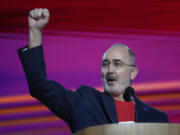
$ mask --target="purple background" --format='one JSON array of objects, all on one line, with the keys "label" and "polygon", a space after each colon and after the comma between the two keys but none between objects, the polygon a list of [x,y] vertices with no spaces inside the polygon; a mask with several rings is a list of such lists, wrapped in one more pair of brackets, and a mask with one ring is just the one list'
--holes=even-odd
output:
[{"label": "purple background", "polygon": [[[120,29],[118,33],[85,32],[71,31],[45,31],[44,41],[44,50],[48,77],[62,84],[69,89],[75,89],[83,84],[102,89],[101,78],[101,58],[105,50],[113,44],[116,43],[122,43],[127,45],[134,50],[137,58],[137,64],[140,72],[134,82],[134,85],[154,84],[158,83],[175,81],[177,86],[176,88],[166,88],[162,85],[161,91],[158,88],[154,90],[145,88],[142,90],[136,90],[138,95],[143,98],[149,95],[156,97],[159,95],[159,99],[155,99],[145,100],[148,104],[162,108],[166,112],[168,113],[171,122],[176,123],[180,123],[180,101],[178,95],[180,95],[180,86],[178,86],[178,82],[180,82],[180,69],[179,71],[180,63],[180,32],[147,31]],[[5,102],[1,100],[4,99],[18,96],[29,95],[24,73],[16,51],[18,48],[22,47],[28,43],[28,38],[27,34],[11,33],[4,33],[0,32],[0,39],[0,87],[0,133],[7,134],[46,134],[71,134],[65,123],[55,117],[49,110],[40,108],[34,111],[28,111],[27,107],[43,107],[38,101],[32,99],[29,100]],[[24,107],[23,111],[10,111],[6,113],[7,110],[18,108],[22,109]],[[173,94],[174,95],[164,98],[161,95]],[[39,119],[32,123],[27,120]],[[38,120],[42,117],[46,119],[45,121]],[[19,123],[22,119],[26,123]],[[49,116],[50,120],[48,121]]]}]

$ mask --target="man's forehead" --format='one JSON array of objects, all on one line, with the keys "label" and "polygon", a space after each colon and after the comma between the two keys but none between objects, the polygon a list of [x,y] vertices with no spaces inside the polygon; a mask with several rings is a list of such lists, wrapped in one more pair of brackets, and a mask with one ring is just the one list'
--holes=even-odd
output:
[{"label": "man's forehead", "polygon": [[104,54],[102,58],[102,60],[109,59],[115,59],[120,60],[127,59],[127,57],[129,57],[128,49],[121,46],[115,46],[113,47],[108,49]]}]

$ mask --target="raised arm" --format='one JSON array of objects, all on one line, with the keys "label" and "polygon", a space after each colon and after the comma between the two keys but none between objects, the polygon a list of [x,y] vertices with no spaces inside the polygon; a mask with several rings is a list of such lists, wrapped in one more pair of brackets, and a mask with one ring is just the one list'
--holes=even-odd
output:
[{"label": "raised arm", "polygon": [[27,47],[32,48],[33,48],[38,46],[42,44],[42,32],[44,27],[48,24],[50,16],[49,10],[47,9],[37,8],[39,9],[34,9],[29,12],[28,20],[29,28],[29,46]]},{"label": "raised arm", "polygon": [[28,16],[29,26],[29,40],[28,49],[27,47],[19,49],[18,52],[21,62],[23,66],[26,77],[28,83],[29,89],[31,95],[36,98],[44,104],[53,112],[59,117],[66,121],[66,122],[71,123],[72,117],[72,111],[75,106],[74,105],[74,100],[79,99],[79,95],[78,92],[73,92],[68,90],[58,83],[54,81],[48,79],[46,75],[46,71],[42,44],[42,31],[44,27],[45,27],[49,20],[49,13],[48,9],[35,9],[30,11]]}]

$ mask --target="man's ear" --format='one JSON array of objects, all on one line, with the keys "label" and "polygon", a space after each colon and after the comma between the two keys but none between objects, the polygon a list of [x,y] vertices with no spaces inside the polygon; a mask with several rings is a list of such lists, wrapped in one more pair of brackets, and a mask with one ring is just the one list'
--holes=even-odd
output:
[{"label": "man's ear", "polygon": [[134,80],[138,73],[138,68],[136,67],[135,66],[131,72],[131,80]]}]

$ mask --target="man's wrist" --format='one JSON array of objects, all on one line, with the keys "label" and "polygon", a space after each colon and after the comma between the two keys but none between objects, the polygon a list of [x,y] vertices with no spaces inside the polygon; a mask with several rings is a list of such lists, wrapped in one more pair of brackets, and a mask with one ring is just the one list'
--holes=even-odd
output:
[{"label": "man's wrist", "polygon": [[38,46],[42,44],[42,31],[38,29],[32,29],[32,27],[29,31],[29,43],[28,48],[33,48]]}]

